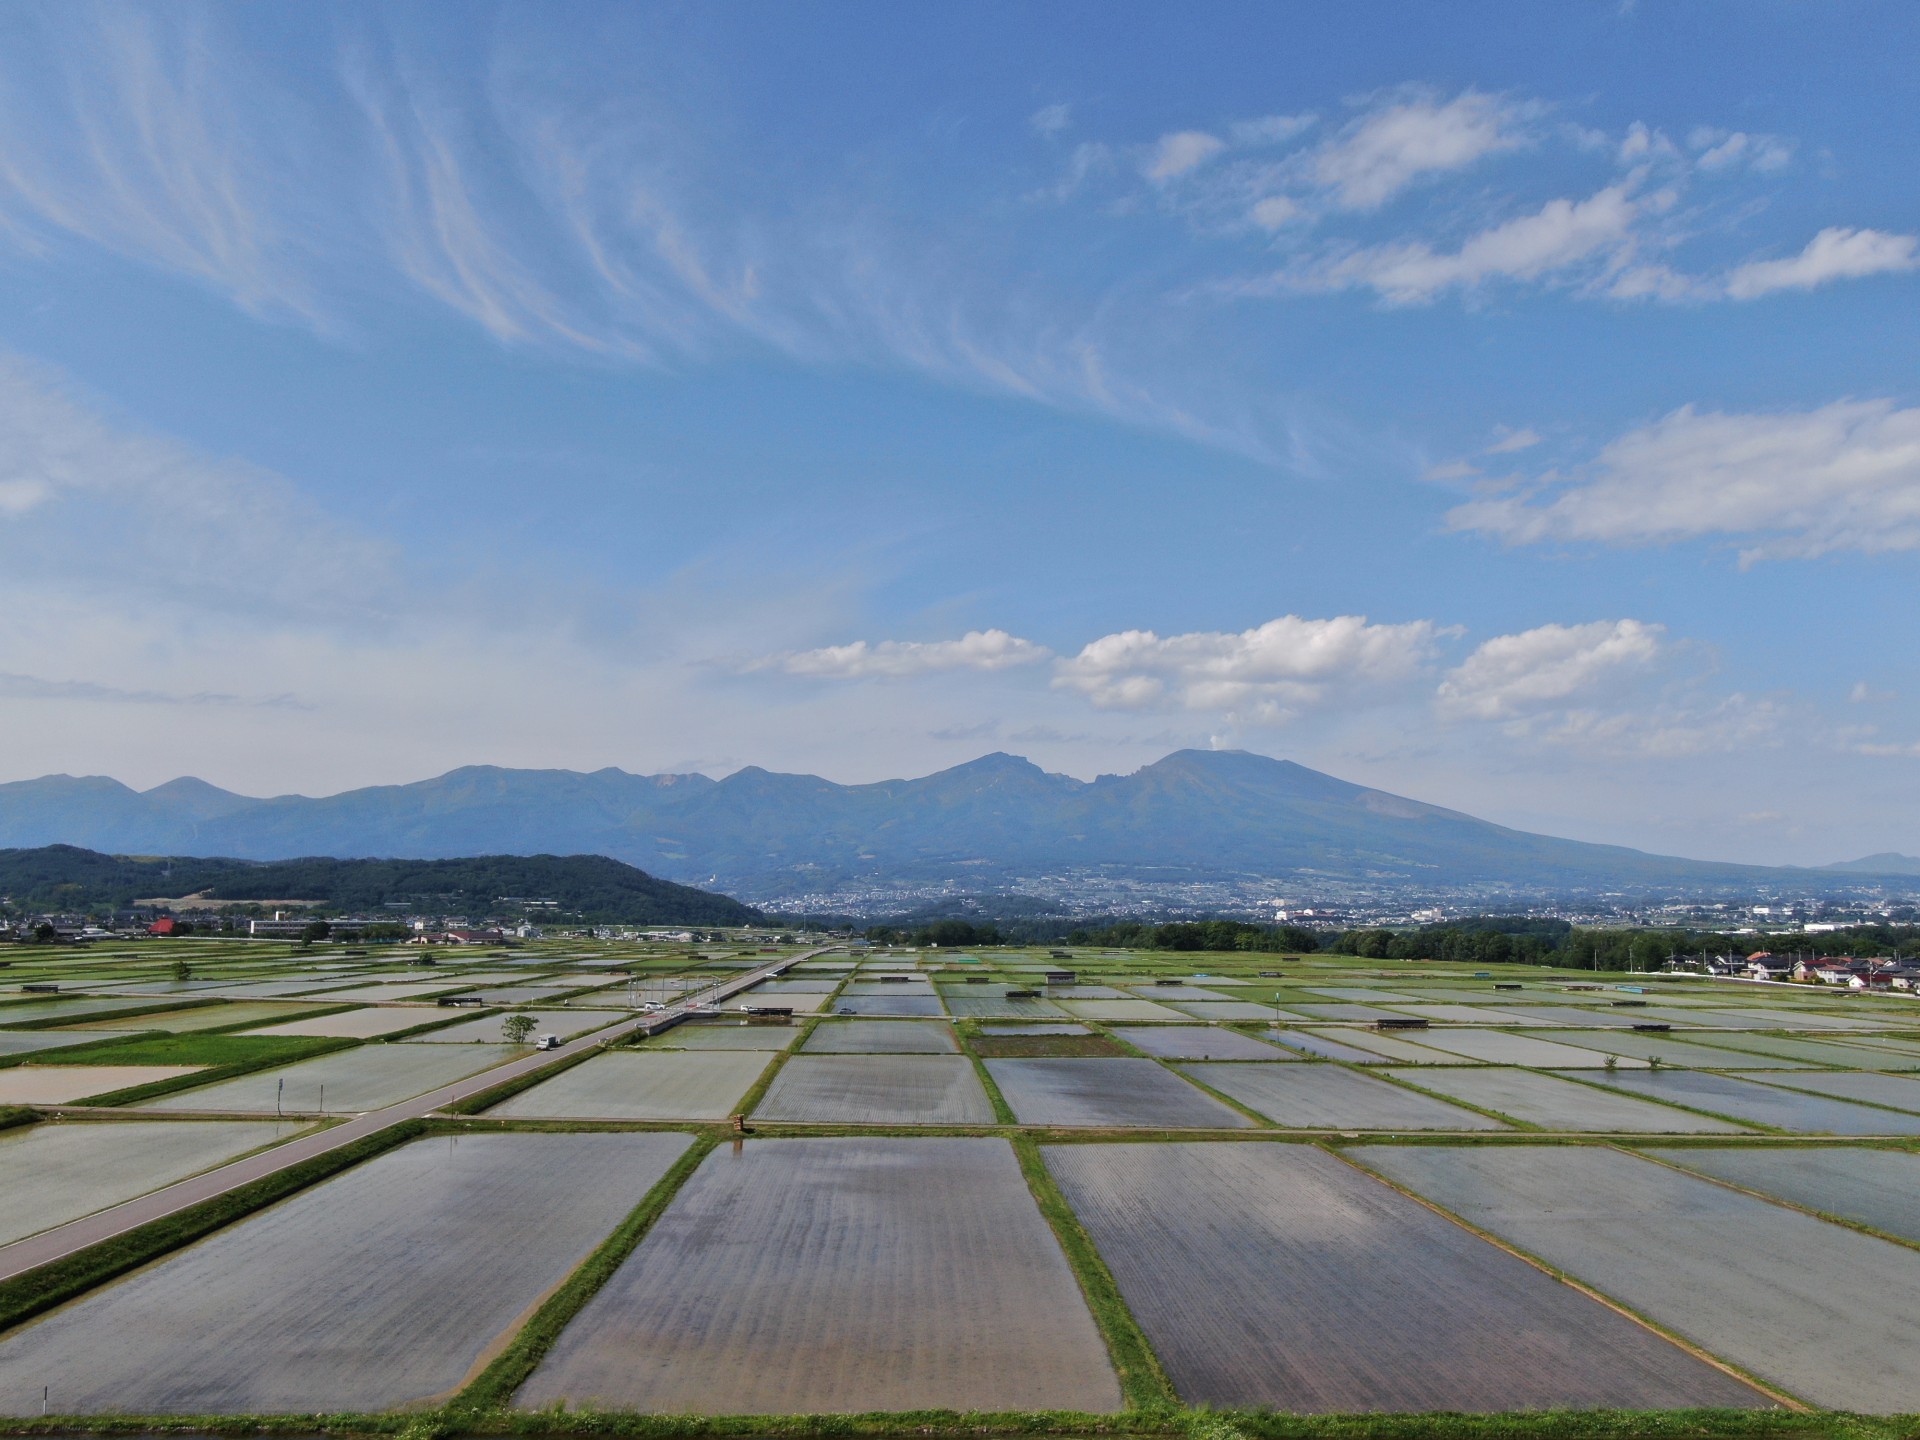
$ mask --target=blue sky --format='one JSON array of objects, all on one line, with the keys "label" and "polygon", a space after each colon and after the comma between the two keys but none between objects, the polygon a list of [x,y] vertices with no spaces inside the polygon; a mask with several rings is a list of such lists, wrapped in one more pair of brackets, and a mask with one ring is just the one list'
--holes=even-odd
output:
[{"label": "blue sky", "polygon": [[411,780],[464,763],[723,772],[751,763],[857,781],[924,772],[1002,748],[1079,776],[1131,769],[1181,745],[1242,746],[1533,829],[1714,857],[1809,863],[1919,845],[1915,562],[1920,543],[1919,11],[1900,5],[1643,4],[462,6],[11,5],[0,11],[0,706],[5,776],[107,772],[144,787],[185,772],[255,794]]}]

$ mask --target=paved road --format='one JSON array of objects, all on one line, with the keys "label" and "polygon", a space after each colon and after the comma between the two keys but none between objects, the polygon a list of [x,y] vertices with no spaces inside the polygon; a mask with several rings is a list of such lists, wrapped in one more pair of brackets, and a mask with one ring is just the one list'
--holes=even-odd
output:
[{"label": "paved road", "polygon": [[413,1119],[424,1117],[450,1104],[636,1032],[656,1034],[687,1018],[693,1005],[721,1001],[800,962],[839,947],[828,946],[778,960],[675,1002],[661,1012],[623,1021],[566,1044],[556,1051],[539,1052],[394,1105],[362,1114],[346,1122],[222,1166],[113,1207],[0,1247],[0,1281],[7,1280],[285,1169]]}]

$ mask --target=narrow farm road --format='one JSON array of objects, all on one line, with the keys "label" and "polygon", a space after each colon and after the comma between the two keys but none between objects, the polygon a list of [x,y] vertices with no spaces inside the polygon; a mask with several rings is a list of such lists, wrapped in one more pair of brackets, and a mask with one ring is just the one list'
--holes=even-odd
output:
[{"label": "narrow farm road", "polygon": [[656,1034],[687,1018],[695,1006],[720,1002],[801,962],[841,947],[827,946],[780,959],[675,1002],[662,1011],[625,1020],[575,1040],[554,1051],[538,1052],[454,1083],[230,1163],[109,1208],[0,1247],[0,1282],[75,1254],[91,1246],[402,1123],[428,1115],[448,1105],[634,1033]]}]

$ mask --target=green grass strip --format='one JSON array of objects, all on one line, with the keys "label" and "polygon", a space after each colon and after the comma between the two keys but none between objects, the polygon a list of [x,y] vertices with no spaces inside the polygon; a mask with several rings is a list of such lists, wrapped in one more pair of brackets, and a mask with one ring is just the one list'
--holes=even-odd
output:
[{"label": "green grass strip", "polygon": [[533,1316],[504,1351],[448,1405],[449,1412],[503,1409],[510,1405],[514,1394],[540,1364],[568,1325],[626,1261],[685,1182],[720,1142],[717,1133],[698,1137],[614,1232],[587,1258]]},{"label": "green grass strip", "polygon": [[120,1107],[242,1076],[256,1071],[291,1064],[360,1045],[361,1040],[335,1037],[308,1037],[171,1035],[152,1032],[78,1050],[64,1050],[45,1057],[47,1064],[168,1065],[195,1065],[206,1067],[189,1074],[162,1079],[87,1098],[75,1104],[87,1107]]},{"label": "green grass strip", "polygon": [[1174,1389],[1143,1331],[1124,1302],[1116,1281],[1046,1166],[1040,1147],[1030,1136],[1015,1136],[1011,1140],[1033,1197],[1055,1233],[1105,1341],[1128,1408],[1138,1411],[1157,1412],[1179,1405]]},{"label": "green grass strip", "polygon": [[75,1254],[0,1283],[0,1332],[5,1330],[110,1280],[209,1234],[306,1187],[424,1133],[423,1122],[407,1122],[317,1156],[169,1216],[145,1224]]},{"label": "green grass strip", "polygon": [[1018,1123],[1014,1112],[981,1056],[974,1052],[969,1044],[967,1053],[977,1076],[989,1100],[998,1124],[1011,1125]]},{"label": "green grass strip", "polygon": [[29,1107],[13,1106],[0,1106],[0,1131],[33,1123],[41,1118],[39,1112]]}]

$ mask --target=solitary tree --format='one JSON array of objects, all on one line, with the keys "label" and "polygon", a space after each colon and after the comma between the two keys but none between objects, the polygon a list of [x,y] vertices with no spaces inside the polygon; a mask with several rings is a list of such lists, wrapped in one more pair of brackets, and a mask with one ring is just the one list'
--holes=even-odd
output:
[{"label": "solitary tree", "polygon": [[178,982],[188,981],[192,975],[191,965],[184,959],[175,959],[172,968],[172,978]]},{"label": "solitary tree", "polygon": [[516,1012],[506,1016],[502,1023],[503,1036],[507,1043],[513,1045],[525,1044],[535,1028],[537,1023],[533,1016],[524,1012]]}]

